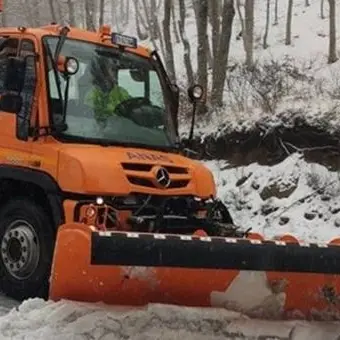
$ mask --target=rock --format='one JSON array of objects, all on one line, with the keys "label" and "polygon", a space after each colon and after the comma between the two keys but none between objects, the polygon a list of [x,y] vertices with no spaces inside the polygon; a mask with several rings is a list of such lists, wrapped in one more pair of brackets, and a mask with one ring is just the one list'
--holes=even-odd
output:
[{"label": "rock", "polygon": [[254,190],[258,190],[260,187],[260,186],[257,182],[253,181],[251,185],[251,186]]},{"label": "rock", "polygon": [[332,208],[331,206],[330,211],[333,215],[334,213],[334,215],[339,213],[340,212],[340,208],[338,207],[334,207]]},{"label": "rock", "polygon": [[327,195],[323,195],[320,197],[322,201],[330,201],[331,197]]},{"label": "rock", "polygon": [[306,212],[304,215],[305,219],[310,220],[311,220],[315,219],[316,215],[316,213],[312,212]]},{"label": "rock", "polygon": [[279,223],[281,226],[287,224],[289,221],[290,220],[289,217],[285,216],[281,216],[279,222]]},{"label": "rock", "polygon": [[266,216],[278,210],[279,208],[270,204],[264,204],[261,208],[261,212],[263,216]]},{"label": "rock", "polygon": [[252,173],[252,172],[248,174],[249,175],[244,176],[237,181],[236,183],[236,187],[238,187],[242,185],[251,177]]},{"label": "rock", "polygon": [[340,226],[340,218],[336,218],[334,222],[334,225],[339,228]]},{"label": "rock", "polygon": [[263,189],[260,194],[261,199],[264,201],[272,197],[275,197],[280,199],[284,198],[288,198],[296,189],[297,188],[298,180],[292,181],[294,182],[283,183],[279,180],[275,182],[263,188]]}]

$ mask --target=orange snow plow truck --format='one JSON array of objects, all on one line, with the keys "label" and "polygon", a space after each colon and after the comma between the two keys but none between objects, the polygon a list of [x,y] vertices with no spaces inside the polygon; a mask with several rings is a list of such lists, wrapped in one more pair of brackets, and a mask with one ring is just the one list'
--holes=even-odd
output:
[{"label": "orange snow plow truck", "polygon": [[[178,131],[179,89],[169,79],[157,52],[138,46],[135,38],[113,33],[107,25],[94,32],[53,24],[39,28],[1,28],[0,36],[0,291],[16,299],[38,297],[134,306],[158,303],[192,306],[224,308],[263,318],[340,318],[340,240],[336,239],[328,244],[303,244],[288,234],[266,241],[261,235],[235,227],[226,206],[217,198],[213,175],[201,164],[192,158],[179,139]],[[194,108],[205,96],[202,87],[194,84],[187,92]]]}]

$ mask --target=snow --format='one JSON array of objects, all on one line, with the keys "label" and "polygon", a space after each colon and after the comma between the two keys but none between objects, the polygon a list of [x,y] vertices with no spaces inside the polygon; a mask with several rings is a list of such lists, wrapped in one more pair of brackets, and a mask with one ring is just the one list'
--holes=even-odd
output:
[{"label": "snow", "polygon": [[173,306],[155,304],[136,310],[121,310],[104,306],[62,301],[56,303],[48,302],[38,299],[24,301],[17,309],[13,309],[4,316],[0,317],[0,334],[2,340],[16,339],[21,340],[37,340],[41,339],[62,340],[105,340],[132,339],[136,340],[157,339],[195,339],[199,340],[208,339],[214,340],[231,339],[257,339],[260,335],[262,339],[281,339],[302,340],[307,339],[314,340],[325,339],[329,340],[336,339],[340,333],[340,324],[328,322],[323,324],[298,321],[272,322],[250,319],[236,313],[224,310],[210,309],[184,308]]},{"label": "snow", "polygon": [[[235,224],[244,228],[253,228],[254,232],[259,232],[269,238],[278,235],[290,233],[302,241],[311,242],[326,242],[339,236],[340,218],[340,182],[339,173],[330,171],[325,167],[319,164],[306,162],[300,154],[296,153],[290,156],[280,163],[274,166],[263,166],[255,163],[242,167],[233,167],[225,161],[211,161],[204,163],[215,175],[215,180],[218,187],[218,195],[227,205],[233,217]],[[236,186],[239,180],[241,185]]]}]

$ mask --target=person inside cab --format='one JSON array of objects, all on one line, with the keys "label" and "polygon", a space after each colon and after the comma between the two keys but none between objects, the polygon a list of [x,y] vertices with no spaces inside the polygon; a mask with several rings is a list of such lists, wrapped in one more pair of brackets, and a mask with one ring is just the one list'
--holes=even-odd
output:
[{"label": "person inside cab", "polygon": [[127,90],[126,90],[118,84],[118,70],[114,68],[114,66],[107,62],[107,59],[95,59],[89,66],[91,70],[85,70],[85,72],[90,72],[91,76],[91,87],[85,95],[85,104],[93,110],[96,120],[100,123],[105,124],[108,118],[116,114],[115,110],[120,103],[130,98],[131,98]]}]

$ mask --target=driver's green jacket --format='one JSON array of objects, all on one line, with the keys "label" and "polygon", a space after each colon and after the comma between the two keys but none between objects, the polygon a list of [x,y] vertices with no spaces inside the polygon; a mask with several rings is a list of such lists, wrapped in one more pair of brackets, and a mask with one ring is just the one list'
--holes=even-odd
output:
[{"label": "driver's green jacket", "polygon": [[97,87],[95,87],[86,95],[85,100],[85,104],[92,108],[94,111],[96,119],[102,121],[106,121],[106,119],[115,114],[115,110],[118,104],[130,98],[129,93],[123,88],[117,85],[111,91],[106,93],[101,90]]}]

